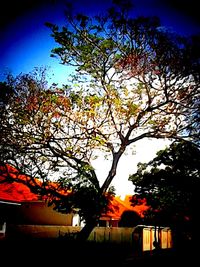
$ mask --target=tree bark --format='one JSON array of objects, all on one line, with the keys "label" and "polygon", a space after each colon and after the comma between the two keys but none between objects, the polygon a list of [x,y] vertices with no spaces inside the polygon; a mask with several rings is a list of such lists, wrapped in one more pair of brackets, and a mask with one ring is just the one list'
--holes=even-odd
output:
[{"label": "tree bark", "polygon": [[89,238],[90,234],[94,228],[95,228],[97,224],[97,220],[93,219],[95,220],[92,220],[86,223],[86,224],[82,229],[77,236],[77,241],[82,242],[88,241],[86,240]]}]

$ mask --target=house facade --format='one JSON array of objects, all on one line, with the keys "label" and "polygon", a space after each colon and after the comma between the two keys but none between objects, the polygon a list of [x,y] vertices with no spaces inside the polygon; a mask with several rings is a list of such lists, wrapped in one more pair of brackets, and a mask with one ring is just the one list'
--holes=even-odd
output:
[{"label": "house facade", "polygon": [[[18,182],[1,182],[5,178],[1,171],[0,176],[0,231],[5,231],[6,227],[8,230],[19,225],[39,226],[55,226],[66,227],[64,226],[83,227],[84,223],[80,218],[78,214],[65,214],[55,211],[53,205],[49,206],[47,202],[35,193],[32,193],[28,186]],[[130,202],[131,196],[126,196],[124,200],[119,197],[114,197],[110,203],[109,212],[101,215],[99,222],[97,226],[104,227],[118,227],[122,214],[126,211],[132,211],[136,212],[140,217],[146,208],[148,207],[144,204],[136,207],[132,207]]]}]

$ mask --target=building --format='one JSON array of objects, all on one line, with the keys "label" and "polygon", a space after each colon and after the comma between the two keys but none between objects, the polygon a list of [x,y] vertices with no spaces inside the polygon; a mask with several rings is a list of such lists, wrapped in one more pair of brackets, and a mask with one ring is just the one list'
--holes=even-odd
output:
[{"label": "building", "polygon": [[[54,210],[54,206],[49,206],[47,202],[39,196],[31,191],[29,187],[22,183],[16,182],[10,182],[4,181],[6,175],[1,170],[0,175],[0,231],[5,232],[6,228],[8,229],[13,229],[13,226],[21,225],[50,226],[74,226],[81,227],[85,224],[81,222],[80,217],[76,214],[65,214],[58,212]],[[110,204],[109,210],[106,214],[102,214],[100,218],[98,226],[109,227],[118,227],[122,214],[126,211],[131,211],[136,212],[139,216],[143,216],[143,213],[148,207],[144,204],[135,207],[132,207],[130,202],[131,196],[126,196],[124,200],[120,199],[120,197],[114,197]],[[12,176],[16,175],[16,170],[12,168],[8,168]],[[23,176],[21,179],[25,179]]]},{"label": "building", "polygon": [[[47,202],[35,193],[32,193],[28,186],[24,184],[17,182],[4,182],[5,176],[1,171],[0,176],[0,231],[5,232],[6,228],[12,228],[13,225],[40,225],[71,226],[72,222],[73,214],[63,214],[55,211],[53,206],[49,206]],[[10,173],[14,176],[14,171]]]},{"label": "building", "polygon": [[122,199],[118,196],[114,197],[110,205],[110,212],[109,210],[106,214],[102,214],[102,215],[99,222],[99,226],[116,227],[120,226],[120,222],[124,213],[128,211],[135,213],[141,218],[143,217],[143,213],[148,209],[148,206],[144,203],[140,204],[142,205],[134,206],[134,208],[131,204],[131,200],[132,196],[130,195],[126,195],[124,199]]}]

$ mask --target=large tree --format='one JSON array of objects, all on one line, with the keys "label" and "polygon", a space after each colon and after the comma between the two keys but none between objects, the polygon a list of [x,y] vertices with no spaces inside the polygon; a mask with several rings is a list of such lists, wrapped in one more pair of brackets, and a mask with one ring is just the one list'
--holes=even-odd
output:
[{"label": "large tree", "polygon": [[187,238],[192,239],[193,240],[196,234],[196,230],[199,223],[199,214],[198,216],[199,202],[200,176],[200,152],[199,147],[188,141],[182,141],[180,142],[174,142],[167,148],[158,152],[156,157],[148,163],[139,163],[137,172],[129,176],[129,178],[133,183],[135,187],[135,194],[133,199],[133,203],[136,204],[142,199],[146,200],[147,204],[150,208],[146,214],[146,219],[148,223],[162,226],[163,225],[171,226],[175,233],[182,237],[187,234]]},{"label": "large tree", "polygon": [[[60,58],[62,64],[73,66],[75,71],[69,83],[59,90],[54,84],[47,90],[43,74],[23,75],[15,79],[9,79],[8,84],[12,86],[17,93],[9,102],[3,112],[1,127],[1,158],[2,164],[9,163],[28,176],[29,183],[32,187],[38,186],[35,177],[42,181],[41,193],[48,189],[49,196],[56,190],[49,181],[53,179],[57,182],[58,187],[52,198],[61,210],[66,207],[78,209],[86,221],[86,225],[80,233],[81,238],[86,238],[93,228],[107,202],[105,197],[116,174],[118,163],[121,157],[132,144],[144,138],[187,138],[190,133],[187,128],[192,126],[192,122],[187,120],[190,112],[194,114],[199,93],[199,59],[189,57],[192,44],[188,45],[188,40],[168,31],[161,26],[158,18],[133,18],[129,13],[129,6],[124,0],[122,4],[114,5],[103,14],[91,17],[81,14],[74,14],[70,8],[66,12],[66,25],[60,29],[55,25],[48,23],[53,37],[59,46],[52,51],[52,55]],[[110,168],[101,187],[92,164],[99,153],[104,154],[110,161]]]}]

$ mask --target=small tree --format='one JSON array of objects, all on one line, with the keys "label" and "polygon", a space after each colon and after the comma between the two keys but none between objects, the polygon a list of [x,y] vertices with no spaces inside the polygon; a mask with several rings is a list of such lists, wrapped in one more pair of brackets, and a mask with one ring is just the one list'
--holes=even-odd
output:
[{"label": "small tree", "polygon": [[167,225],[172,227],[175,233],[179,233],[179,237],[183,237],[185,233],[194,240],[196,228],[199,223],[198,214],[198,203],[200,183],[199,176],[200,178],[200,151],[197,146],[189,142],[181,141],[183,142],[175,142],[171,144],[169,148],[159,151],[154,159],[147,163],[139,163],[137,172],[129,177],[135,186],[135,191],[136,195],[133,199],[134,204],[136,204],[138,198],[146,199],[147,205],[151,206],[146,215],[146,219],[149,223],[159,225]]},{"label": "small tree", "polygon": [[[49,183],[53,177],[58,185],[56,196],[52,199],[58,204],[57,208],[70,207],[77,207],[86,221],[86,225],[79,235],[85,240],[95,225],[105,205],[105,196],[116,174],[118,163],[121,157],[132,144],[144,138],[181,138],[188,137],[187,127],[193,124],[188,120],[188,112],[196,110],[195,102],[198,98],[199,92],[199,74],[197,70],[198,60],[188,58],[188,51],[187,40],[169,32],[161,26],[158,18],[132,18],[129,14],[129,6],[125,3],[113,6],[105,14],[92,17],[80,14],[74,15],[70,10],[66,10],[66,24],[61,30],[57,25],[48,24],[54,38],[60,46],[53,50],[53,56],[58,56],[63,64],[74,66],[75,72],[70,83],[59,90],[55,85],[46,90],[44,80],[36,75],[26,75],[10,82],[18,95],[6,106],[4,120],[2,124],[1,151],[2,162],[10,163],[31,177],[32,182],[36,176],[43,181],[41,193],[48,189],[49,194],[56,190]],[[107,177],[100,187],[92,162],[102,152],[111,162]],[[61,189],[65,190],[64,196],[59,193]]]},{"label": "small tree", "polygon": [[142,219],[138,213],[134,211],[128,210],[127,210],[123,212],[119,221],[119,227],[134,227],[142,223]]}]

